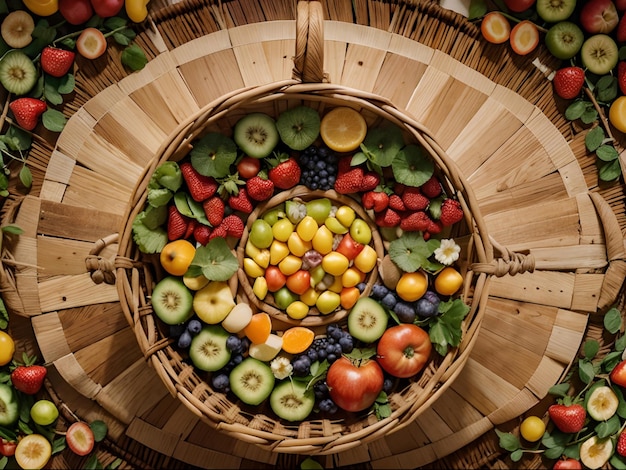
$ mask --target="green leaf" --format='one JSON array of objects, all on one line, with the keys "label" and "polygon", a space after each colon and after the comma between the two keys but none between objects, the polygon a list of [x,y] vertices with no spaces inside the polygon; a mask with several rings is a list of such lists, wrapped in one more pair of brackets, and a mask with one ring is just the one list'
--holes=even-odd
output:
[{"label": "green leaf", "polygon": [[175,193],[182,186],[183,180],[179,165],[175,162],[171,161],[166,161],[157,167],[152,175],[148,186],[156,188],[162,187],[166,188]]},{"label": "green leaf", "polygon": [[430,263],[428,259],[440,245],[440,241],[436,239],[429,239],[427,242],[419,232],[404,232],[400,238],[394,240],[390,243],[388,252],[391,259],[399,268],[406,272],[414,272],[425,266],[429,266]]},{"label": "green leaf", "polygon": [[202,203],[198,202],[194,200],[189,196],[187,201],[193,217],[201,223],[209,226],[211,225],[207,218],[206,213],[203,208]]},{"label": "green leaf", "polygon": [[115,470],[120,467],[123,462],[121,458],[117,458],[106,467],[106,468],[111,470]]},{"label": "green leaf", "polygon": [[572,121],[579,119],[585,112],[589,106],[594,106],[590,103],[582,100],[576,100],[571,104],[567,107],[564,113],[565,118]]},{"label": "green leaf", "polygon": [[52,455],[60,453],[64,450],[66,449],[66,441],[65,437],[60,437],[58,438],[53,440],[51,444],[52,444]]},{"label": "green leaf", "polygon": [[54,84],[47,80],[44,85],[43,94],[45,100],[51,104],[55,105],[59,105],[63,103],[63,98]]},{"label": "green leaf", "polygon": [[301,462],[300,467],[301,470],[323,470],[324,467],[319,463],[311,458],[312,457],[307,457],[306,459]]},{"label": "green leaf", "polygon": [[591,152],[593,152],[600,147],[606,137],[604,129],[600,126],[596,126],[587,132],[585,136],[585,144],[587,149]]},{"label": "green leaf", "polygon": [[147,194],[147,200],[148,204],[154,207],[160,207],[168,204],[173,197],[173,193],[169,189],[165,188],[149,188]]},{"label": "green leaf", "polygon": [[506,451],[511,452],[518,450],[521,446],[519,439],[515,435],[511,433],[506,433],[501,431],[496,428],[495,431],[499,439],[499,446]]},{"label": "green leaf", "polygon": [[523,456],[523,451],[522,449],[518,449],[510,454],[510,457],[513,462],[518,462]]},{"label": "green leaf", "polygon": [[621,168],[619,160],[614,160],[604,164],[600,166],[599,172],[599,176],[600,180],[608,182],[614,181],[618,179],[621,175]]},{"label": "green leaf", "polygon": [[395,126],[386,126],[372,129],[368,132],[360,147],[366,149],[365,154],[372,163],[381,167],[385,167],[390,166],[404,145],[401,129]]},{"label": "green leaf", "polygon": [[128,46],[132,41],[133,40],[126,35],[125,35],[121,32],[117,32],[113,34],[113,38],[115,42],[119,44],[124,46]]},{"label": "green leaf", "polygon": [[617,308],[613,307],[606,312],[603,318],[603,326],[609,333],[613,334],[617,333],[620,329],[622,325],[621,313]]},{"label": "green leaf", "polygon": [[585,124],[590,124],[598,120],[598,113],[596,109],[592,107],[586,109],[584,113],[580,116],[580,120]]},{"label": "green leaf", "polygon": [[604,356],[601,362],[602,367],[606,372],[610,372],[621,360],[622,352],[620,351],[614,351],[609,353]]},{"label": "green leaf", "polygon": [[626,460],[622,457],[616,452],[613,455],[609,461],[610,464],[612,469],[619,470],[626,470]]},{"label": "green leaf", "polygon": [[215,178],[221,178],[227,176],[230,171],[230,166],[235,160],[237,156],[237,148],[235,142],[228,137],[220,133],[212,132],[201,138],[194,146],[190,153],[192,166],[201,174],[207,176],[211,176]]},{"label": "green leaf", "polygon": [[142,220],[145,216],[145,212],[140,212],[135,218],[132,225],[133,239],[141,252],[150,254],[155,253],[159,253],[168,242],[167,232],[163,228],[150,229],[144,224]]},{"label": "green leaf", "polygon": [[225,239],[220,237],[215,237],[205,246],[198,247],[191,264],[190,268],[200,268],[203,275],[208,279],[214,281],[227,281],[236,273],[239,267],[237,259],[229,247]]},{"label": "green leaf", "polygon": [[582,358],[579,362],[579,377],[583,383],[588,384],[594,379],[595,375],[595,371],[592,363]]},{"label": "green leaf", "polygon": [[123,28],[127,26],[129,22],[125,18],[117,16],[112,16],[114,17],[109,17],[104,21],[103,26],[107,29],[111,31]]},{"label": "green leaf", "polygon": [[92,430],[94,434],[94,438],[96,442],[100,442],[105,439],[108,431],[108,426],[104,421],[100,420],[95,420],[88,424]]},{"label": "green leaf", "polygon": [[131,44],[122,51],[121,57],[121,61],[123,65],[134,71],[140,70],[144,68],[148,61],[147,57],[141,48],[135,44]]},{"label": "green leaf", "polygon": [[544,453],[545,457],[549,459],[558,459],[562,455],[565,448],[561,446],[556,446],[558,447],[554,447],[546,449]]},{"label": "green leaf", "polygon": [[617,97],[618,93],[618,82],[616,77],[612,75],[608,74],[601,77],[598,81],[595,88],[595,93],[598,101],[606,103],[613,101]]},{"label": "green leaf", "polygon": [[600,347],[598,341],[594,340],[587,340],[584,344],[583,346],[584,356],[588,359],[590,360],[594,358],[598,352]]},{"label": "green leaf", "polygon": [[626,336],[621,336],[615,341],[614,348],[615,350],[619,352],[623,352],[626,348]]},{"label": "green leaf", "polygon": [[63,113],[55,109],[48,108],[42,115],[42,121],[45,128],[53,132],[61,132],[65,126],[67,119],[63,114]]},{"label": "green leaf", "polygon": [[485,0],[471,0],[470,2],[468,14],[468,20],[472,20],[480,18],[487,13],[487,6]]},{"label": "green leaf", "polygon": [[420,186],[430,179],[434,172],[434,163],[421,146],[410,144],[405,147],[396,155],[391,164],[394,176],[397,182],[410,186]]},{"label": "green leaf", "polygon": [[596,151],[596,155],[600,160],[608,162],[618,159],[619,155],[616,149],[611,145],[604,144],[600,146]]},{"label": "green leaf", "polygon": [[570,386],[570,384],[566,382],[551,386],[547,392],[558,397],[565,397],[567,394],[569,390]]},{"label": "green leaf", "polygon": [[617,416],[621,417],[622,418],[626,418],[626,402],[622,391],[621,388],[617,387],[613,387],[614,392],[618,398],[618,407],[616,412]]},{"label": "green leaf", "polygon": [[357,166],[366,162],[367,162],[368,158],[364,152],[358,152],[353,155],[353,156],[351,160],[351,166]]},{"label": "green leaf", "polygon": [[58,92],[62,94],[68,94],[73,92],[75,88],[75,78],[73,74],[69,73],[59,79]]},{"label": "green leaf", "polygon": [[97,454],[95,453],[91,453],[93,454],[90,454],[85,464],[84,465],[84,470],[97,470],[101,468],[102,468],[100,462],[98,461]]},{"label": "green leaf", "polygon": [[26,188],[30,188],[32,184],[33,179],[32,174],[29,168],[25,165],[23,165],[19,173],[19,177],[20,181]]},{"label": "green leaf", "polygon": [[142,223],[150,230],[155,230],[162,226],[166,225],[168,214],[168,210],[166,206],[161,206],[157,207],[149,205],[143,211]]},{"label": "green leaf", "polygon": [[618,415],[614,415],[606,421],[600,423],[593,429],[597,434],[599,439],[604,439],[618,432],[621,426],[620,419]]},{"label": "green leaf", "polygon": [[7,131],[5,135],[0,137],[5,144],[13,151],[26,150],[30,148],[32,144],[32,139],[31,135],[27,132],[15,126],[11,126]]}]

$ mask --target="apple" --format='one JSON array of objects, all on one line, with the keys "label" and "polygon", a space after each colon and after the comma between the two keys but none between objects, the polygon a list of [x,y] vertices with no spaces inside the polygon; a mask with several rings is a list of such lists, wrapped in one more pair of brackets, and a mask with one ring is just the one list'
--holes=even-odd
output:
[{"label": "apple", "polygon": [[350,235],[355,241],[364,245],[369,244],[372,238],[372,232],[370,227],[367,222],[362,219],[355,219],[350,226]]},{"label": "apple", "polygon": [[176,276],[181,276],[185,274],[192,262],[195,255],[196,249],[192,243],[184,239],[179,239],[167,243],[163,248],[159,256],[159,259],[162,266],[169,274]]},{"label": "apple", "polygon": [[505,4],[510,11],[517,13],[523,12],[527,10],[534,5],[536,0],[504,0]]},{"label": "apple", "polygon": [[364,273],[368,273],[372,271],[377,264],[378,260],[378,255],[375,249],[369,245],[365,245],[362,251],[354,258],[353,262],[355,267]]},{"label": "apple", "polygon": [[285,285],[286,281],[286,277],[280,270],[277,266],[272,265],[267,268],[265,272],[265,277],[267,285],[267,289],[271,292],[276,292]]},{"label": "apple", "polygon": [[612,0],[591,0],[583,5],[580,14],[580,23],[584,30],[591,34],[595,34],[600,33],[607,34],[615,29],[619,22],[619,16],[615,5]]},{"label": "apple", "polygon": [[340,306],[341,302],[341,298],[339,293],[334,292],[330,290],[327,290],[320,293],[316,300],[315,305],[319,312],[325,315],[331,313]]},{"label": "apple", "polygon": [[301,269],[288,276],[286,281],[286,285],[289,290],[298,295],[304,294],[310,287],[310,275],[309,271],[303,270]]},{"label": "apple", "polygon": [[235,304],[230,287],[227,282],[217,281],[212,281],[206,286],[194,294],[193,303],[193,308],[198,317],[207,324],[217,324],[224,320],[235,306]]},{"label": "apple", "polygon": [[614,367],[610,373],[610,379],[612,383],[622,387],[626,388],[626,360],[623,360]]},{"label": "apple", "polygon": [[282,310],[286,310],[290,304],[298,300],[298,296],[292,292],[286,287],[286,286],[282,287],[274,293],[274,301],[277,307]]},{"label": "apple", "polygon": [[430,340],[428,332],[414,324],[404,323],[386,329],[378,342],[376,360],[385,371],[395,377],[402,378],[407,378],[413,376],[422,370],[429,360],[432,349],[432,344]]},{"label": "apple", "polygon": [[263,219],[256,219],[252,224],[249,235],[249,240],[258,248],[262,249],[269,248],[271,244],[274,239],[272,228],[270,224]]},{"label": "apple", "polygon": [[319,199],[315,199],[305,203],[306,209],[306,214],[311,217],[319,224],[323,224],[325,220],[329,215],[332,208],[332,204],[329,198],[320,198]]},{"label": "apple", "polygon": [[124,5],[124,0],[91,0],[91,3],[97,15],[102,18],[106,18],[116,16],[120,11]]},{"label": "apple", "polygon": [[9,457],[14,455],[15,453],[15,449],[17,445],[17,441],[10,441],[3,438],[0,441],[0,454],[6,457]]},{"label": "apple", "polygon": [[344,355],[331,364],[327,372],[326,380],[331,398],[339,408],[352,412],[359,412],[371,407],[383,388],[384,376],[382,369],[376,361],[365,358],[357,359]]},{"label": "apple", "polygon": [[45,399],[40,399],[33,404],[30,410],[30,415],[34,422],[42,426],[47,426],[53,423],[58,418],[59,414],[58,408],[56,406],[52,401]]},{"label": "apple", "polygon": [[582,470],[582,465],[579,460],[571,458],[567,458],[563,459],[557,460],[553,466],[553,470]]},{"label": "apple", "polygon": [[342,254],[349,260],[354,260],[358,254],[362,251],[365,245],[354,240],[350,233],[346,233],[342,238],[335,251]]},{"label": "apple", "polygon": [[59,11],[62,17],[69,23],[73,25],[79,25],[88,21],[93,16],[94,12],[91,4],[89,0],[59,0],[58,7],[59,5]]},{"label": "apple", "polygon": [[615,0],[614,2],[617,10],[620,12],[626,11],[626,0]]}]

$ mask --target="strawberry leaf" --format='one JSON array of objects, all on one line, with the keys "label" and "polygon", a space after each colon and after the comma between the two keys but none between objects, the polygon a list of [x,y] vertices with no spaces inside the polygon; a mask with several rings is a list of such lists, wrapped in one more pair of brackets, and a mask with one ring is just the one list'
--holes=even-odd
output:
[{"label": "strawberry leaf", "polygon": [[235,160],[237,156],[237,148],[235,142],[228,137],[222,134],[213,132],[208,134],[199,140],[194,146],[190,153],[192,166],[201,174],[205,176],[211,176],[215,178],[222,178],[228,176],[230,172],[230,166]]},{"label": "strawberry leaf", "polygon": [[130,69],[134,71],[140,70],[144,68],[148,61],[148,60],[143,51],[140,47],[135,44],[131,44],[122,51],[121,58],[121,62]]},{"label": "strawberry leaf", "polygon": [[428,181],[434,172],[434,163],[426,154],[421,146],[410,144],[405,147],[396,155],[391,164],[394,176],[397,182],[410,186],[419,187]]},{"label": "strawberry leaf", "polygon": [[[369,131],[361,145],[364,154],[370,162],[378,166],[383,167],[390,166],[404,144],[401,130],[395,126],[387,126],[373,129]],[[352,165],[356,165],[353,160]]]},{"label": "strawberry leaf", "polygon": [[202,274],[208,279],[214,281],[227,281],[236,273],[239,267],[237,259],[229,247],[225,239],[220,237],[215,237],[205,246],[199,246],[192,261],[188,274],[193,277]]},{"label": "strawberry leaf", "polygon": [[152,175],[149,184],[149,188],[159,188],[161,187],[166,188],[175,193],[182,185],[183,179],[180,168],[176,162],[168,161],[158,166]]},{"label": "strawberry leaf", "polygon": [[406,272],[414,272],[422,268],[430,270],[437,267],[428,259],[440,245],[440,241],[436,239],[430,239],[426,242],[419,232],[405,232],[401,237],[395,240],[390,243],[388,252],[391,259],[400,269]]},{"label": "strawberry leaf", "polygon": [[140,212],[135,218],[132,225],[133,239],[142,253],[159,253],[168,241],[167,233],[163,228],[159,227],[151,229],[143,223],[143,220],[146,216],[146,212]]},{"label": "strawberry leaf", "polygon": [[55,109],[48,108],[42,115],[42,121],[45,128],[53,132],[61,132],[66,124],[67,120],[63,113]]}]

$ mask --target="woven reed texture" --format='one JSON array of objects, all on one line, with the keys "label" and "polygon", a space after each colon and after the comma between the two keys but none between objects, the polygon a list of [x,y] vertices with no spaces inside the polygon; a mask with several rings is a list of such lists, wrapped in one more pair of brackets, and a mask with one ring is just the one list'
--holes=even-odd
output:
[{"label": "woven reed texture", "polygon": [[[430,2],[324,1],[325,36],[332,35],[326,53],[328,76],[389,97],[435,130],[437,140],[460,164],[475,191],[491,235],[509,250],[532,252],[541,269],[510,284],[505,276],[492,284],[482,329],[465,369],[425,416],[401,433],[402,439],[383,439],[320,459],[326,467],[453,468],[510,466],[497,446],[492,427],[515,428],[524,413],[541,408],[547,387],[557,382],[566,371],[585,335],[596,334],[603,310],[614,301],[623,281],[624,185],[598,186],[594,157],[584,153],[584,132],[562,119],[563,103],[555,99],[544,73],[502,47],[484,44],[476,26]],[[76,96],[64,111],[74,120],[57,143],[40,140],[29,158],[35,175],[35,187],[25,199],[17,187],[3,209],[5,220],[14,220],[27,229],[19,242],[3,247],[3,288],[21,318],[31,318],[37,344],[53,370],[51,380],[55,390],[78,415],[105,414],[119,451],[137,468],[204,466],[295,468],[301,457],[257,451],[254,446],[212,434],[163,390],[160,379],[146,367],[132,330],[127,326],[114,289],[93,282],[85,267],[85,260],[105,268],[116,252],[115,240],[107,238],[122,224],[130,193],[156,149],[145,136],[159,142],[181,122],[223,91],[201,89],[202,70],[216,63],[224,68],[224,77],[240,82],[290,77],[292,69],[293,23],[296,2],[276,1],[260,3],[243,1],[225,2],[185,1],[152,13],[153,23],[137,39],[152,60],[148,71],[127,78],[114,52],[98,63],[79,63]],[[286,58],[269,62],[274,75],[255,71],[240,78],[235,73],[250,56],[250,35],[268,39],[262,48],[283,52]],[[431,85],[428,95],[439,101],[440,115],[428,100],[411,107],[411,95],[419,83]],[[492,359],[505,350],[519,367],[514,373]],[[474,150],[500,132],[510,138],[480,152]],[[477,127],[470,117],[479,110],[490,110],[484,125]],[[411,65],[400,86],[393,66]],[[534,57],[550,68],[556,64],[541,50]],[[465,129],[458,141],[469,140],[471,147],[455,148],[455,136]],[[146,128],[133,124],[133,118],[151,116]],[[460,100],[471,105],[465,113],[453,105]],[[117,361],[103,360],[103,347]],[[76,227],[74,220],[91,220],[86,226]],[[118,132],[126,142],[110,142]],[[175,99],[163,90],[176,87]],[[533,461],[524,463],[529,469],[541,466]],[[545,232],[546,220],[559,220],[552,225]],[[182,75],[187,83],[182,87],[176,75]],[[264,30],[262,22],[278,21]],[[504,127],[486,128],[501,120]],[[475,152],[477,160],[462,158]],[[188,85],[195,94],[182,93]],[[98,332],[88,327],[97,322]]]}]

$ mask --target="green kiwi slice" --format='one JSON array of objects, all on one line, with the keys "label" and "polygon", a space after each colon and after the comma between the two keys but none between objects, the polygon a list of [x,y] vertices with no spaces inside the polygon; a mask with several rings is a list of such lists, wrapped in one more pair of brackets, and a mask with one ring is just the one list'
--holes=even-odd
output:
[{"label": "green kiwi slice", "polygon": [[349,332],[353,337],[366,343],[371,343],[379,339],[383,334],[387,326],[388,320],[388,316],[384,308],[375,300],[368,297],[361,297],[355,304],[348,315],[348,328]]},{"label": "green kiwi slice", "polygon": [[545,38],[545,42],[546,46],[552,55],[559,59],[567,60],[575,56],[580,50],[584,41],[584,34],[578,25],[569,21],[561,21],[550,27],[547,32]]},{"label": "green kiwi slice", "polygon": [[24,95],[30,91],[34,86],[38,77],[38,72],[30,58],[24,53],[18,50],[14,50],[7,53],[0,61],[0,82],[6,90],[16,95]]},{"label": "green kiwi slice", "polygon": [[274,387],[275,379],[270,367],[265,363],[251,357],[247,357],[231,371],[229,378],[230,386],[233,393],[243,402],[250,405],[259,405],[270,396]]},{"label": "green kiwi slice", "polygon": [[189,356],[194,366],[203,371],[216,371],[224,367],[229,361],[231,357],[231,353],[226,346],[226,342],[230,334],[220,325],[205,325],[197,335],[193,337],[189,350]]},{"label": "green kiwi slice", "polygon": [[262,113],[251,113],[240,119],[235,125],[233,133],[233,139],[238,146],[249,156],[255,158],[264,158],[271,154],[271,153],[280,140],[275,120],[269,115]]},{"label": "green kiwi slice", "polygon": [[278,117],[276,124],[281,140],[289,147],[294,150],[303,150],[310,146],[319,137],[321,119],[317,111],[307,106],[301,105],[283,112]]},{"label": "green kiwi slice", "polygon": [[596,34],[586,39],[583,44],[580,52],[583,65],[591,72],[598,75],[603,75],[607,74],[617,65],[619,58],[619,53],[617,45],[613,38],[605,34]]},{"label": "green kiwi slice", "polygon": [[270,400],[270,407],[277,416],[288,421],[302,421],[306,419],[313,410],[315,402],[315,396],[312,388],[307,388],[305,383],[297,381],[286,380],[278,384],[271,393]]},{"label": "green kiwi slice", "polygon": [[540,18],[549,23],[554,23],[565,20],[573,14],[576,6],[576,0],[537,0],[536,5],[537,13]]},{"label": "green kiwi slice", "polygon": [[193,296],[180,278],[172,276],[169,276],[164,278],[155,285],[151,298],[152,305],[154,312],[160,320],[169,325],[173,325],[182,323],[189,319],[193,313],[192,309],[193,305]]}]

